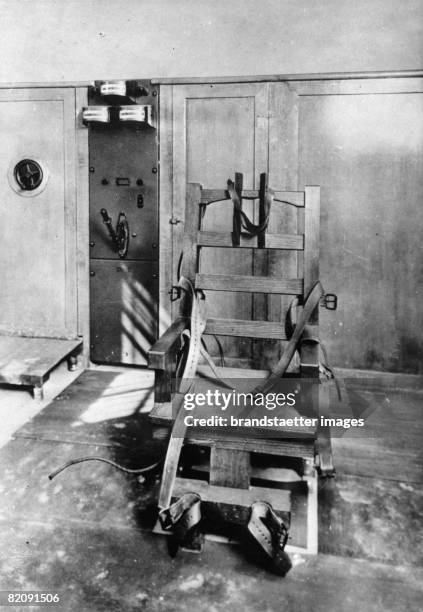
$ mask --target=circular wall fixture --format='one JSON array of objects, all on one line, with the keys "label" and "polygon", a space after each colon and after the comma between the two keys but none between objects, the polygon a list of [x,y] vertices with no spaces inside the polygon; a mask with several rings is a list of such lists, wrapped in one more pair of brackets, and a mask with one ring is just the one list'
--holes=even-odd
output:
[{"label": "circular wall fixture", "polygon": [[14,169],[14,175],[16,180],[21,188],[26,191],[32,191],[36,189],[41,185],[43,177],[43,172],[41,166],[35,160],[27,159],[23,159],[17,163]]},{"label": "circular wall fixture", "polygon": [[23,157],[19,159],[12,161],[9,168],[8,177],[9,183],[13,190],[21,196],[30,197],[37,195],[43,191],[47,184],[49,175],[46,165],[39,160],[32,157]]}]

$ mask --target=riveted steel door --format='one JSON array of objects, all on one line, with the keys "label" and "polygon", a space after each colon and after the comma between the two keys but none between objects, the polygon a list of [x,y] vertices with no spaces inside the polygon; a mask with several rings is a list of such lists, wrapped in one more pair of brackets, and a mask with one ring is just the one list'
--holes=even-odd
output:
[{"label": "riveted steel door", "polygon": [[[158,182],[159,170],[157,129],[146,122],[124,122],[117,118],[116,110],[120,106],[114,106],[113,120],[105,124],[90,124],[89,131],[90,284],[90,353],[92,361],[102,363],[120,363],[130,365],[145,365],[147,361],[147,351],[157,337],[158,321],[158,269],[159,247],[158,204]],[[144,105],[150,105],[156,118],[158,110],[158,93],[147,80],[144,84],[146,93],[138,101]],[[89,98],[91,106],[108,105],[108,101],[101,98],[97,91],[92,90]],[[123,231],[127,240],[125,247],[120,249],[113,237],[113,232]]]}]

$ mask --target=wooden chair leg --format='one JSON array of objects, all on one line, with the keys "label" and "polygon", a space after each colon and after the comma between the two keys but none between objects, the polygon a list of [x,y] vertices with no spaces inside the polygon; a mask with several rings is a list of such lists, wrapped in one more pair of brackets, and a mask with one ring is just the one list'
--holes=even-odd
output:
[{"label": "wooden chair leg", "polygon": [[155,370],[154,394],[155,404],[170,402],[172,397],[172,372],[169,370]]},{"label": "wooden chair leg", "polygon": [[37,401],[42,401],[44,398],[44,391],[42,383],[41,385],[33,386],[33,398]]},{"label": "wooden chair leg", "polygon": [[67,366],[69,371],[76,371],[78,367],[78,358],[77,354],[72,354],[68,356],[67,361]]}]

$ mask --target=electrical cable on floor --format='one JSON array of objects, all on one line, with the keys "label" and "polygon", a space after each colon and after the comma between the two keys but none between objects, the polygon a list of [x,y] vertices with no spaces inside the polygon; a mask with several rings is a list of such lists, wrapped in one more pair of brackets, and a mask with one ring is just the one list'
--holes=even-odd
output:
[{"label": "electrical cable on floor", "polygon": [[70,461],[65,464],[50,474],[49,474],[48,478],[51,480],[57,476],[58,474],[72,465],[88,461],[100,461],[108,464],[126,473],[133,474],[141,474],[152,470],[162,463],[162,460],[150,465],[143,468],[135,469],[130,469],[123,466],[111,460],[105,458],[94,456],[87,456],[76,459]]}]

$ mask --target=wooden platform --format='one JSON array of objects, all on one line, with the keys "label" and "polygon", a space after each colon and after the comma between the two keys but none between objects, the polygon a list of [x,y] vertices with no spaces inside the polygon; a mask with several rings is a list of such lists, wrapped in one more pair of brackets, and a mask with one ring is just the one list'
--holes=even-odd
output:
[{"label": "wooden platform", "polygon": [[47,380],[52,369],[63,360],[68,358],[70,368],[76,364],[76,355],[82,346],[82,339],[68,340],[49,338],[36,338],[2,335],[0,339],[0,383],[15,385],[26,385],[32,387],[34,391],[34,397],[41,399],[43,383]]}]

